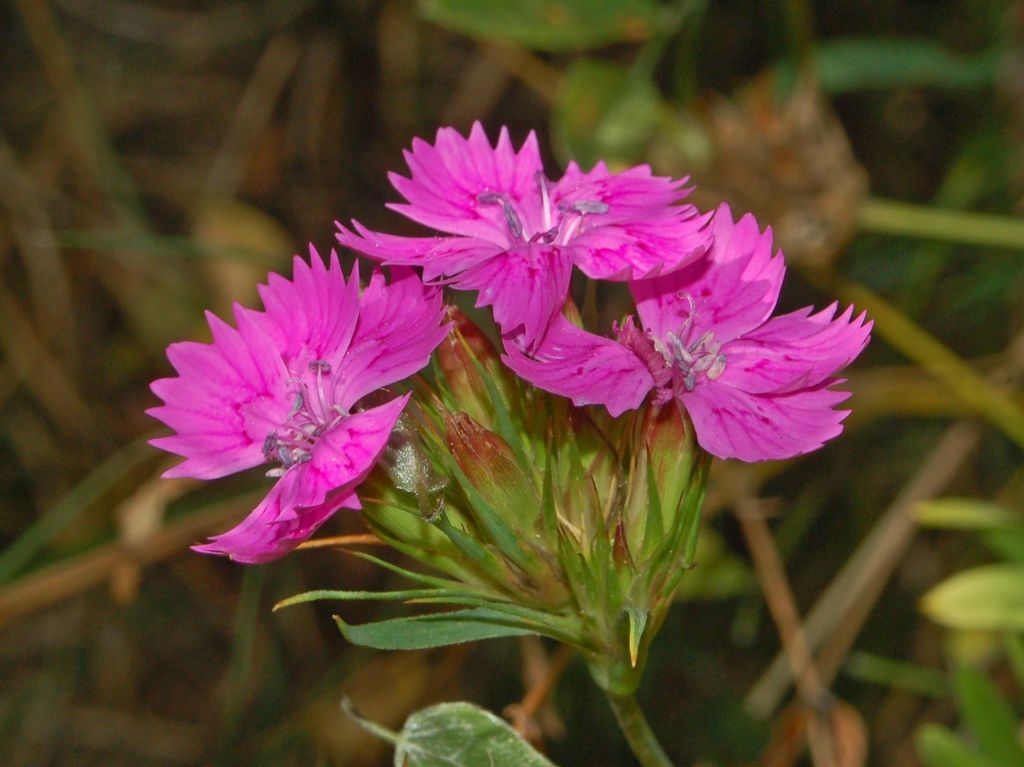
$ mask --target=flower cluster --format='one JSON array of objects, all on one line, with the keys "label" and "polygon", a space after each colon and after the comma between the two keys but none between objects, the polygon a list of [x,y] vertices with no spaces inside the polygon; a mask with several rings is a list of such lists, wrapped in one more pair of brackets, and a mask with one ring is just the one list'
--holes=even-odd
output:
[{"label": "flower cluster", "polygon": [[[260,290],[264,311],[235,307],[236,329],[211,315],[212,344],[178,343],[167,353],[179,376],[154,382],[152,389],[166,404],[148,411],[177,433],[152,443],[187,459],[166,474],[209,479],[267,463],[276,482],[264,500],[239,526],[195,549],[247,562],[268,561],[294,548],[340,508],[360,508],[355,490],[383,453],[410,394],[385,398],[375,393],[422,370],[447,333],[440,287],[476,291],[478,307],[489,307],[502,338],[505,364],[525,382],[581,405],[603,405],[613,418],[627,411],[678,404],[691,419],[699,446],[714,456],[752,461],[791,457],[817,448],[840,432],[845,412],[834,407],[846,398],[835,375],[864,349],[872,325],[849,308],[838,314],[835,305],[815,314],[809,308],[771,318],[785,273],[781,254],[773,255],[771,237],[748,215],[735,222],[727,205],[705,215],[685,202],[685,182],[654,176],[646,165],[612,173],[602,162],[586,173],[572,163],[558,180],[546,176],[533,132],[517,151],[504,128],[493,146],[478,123],[466,138],[451,128],[440,129],[433,144],[417,139],[405,156],[411,175],[389,177],[406,202],[389,207],[436,233],[420,237],[396,236],[338,224],[339,243],[390,268],[390,283],[376,270],[363,290],[355,268],[346,282],[335,253],[326,265],[313,250],[309,263],[296,257],[292,282],[273,274]],[[613,337],[594,334],[571,321],[569,287],[573,266],[590,279],[627,282],[640,322],[628,317],[613,326]]]}]

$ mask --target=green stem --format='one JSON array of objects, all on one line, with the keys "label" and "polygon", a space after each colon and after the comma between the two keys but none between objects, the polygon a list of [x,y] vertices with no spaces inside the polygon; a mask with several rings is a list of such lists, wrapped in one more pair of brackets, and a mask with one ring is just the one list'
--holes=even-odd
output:
[{"label": "green stem", "polygon": [[634,754],[643,767],[674,767],[654,735],[634,695],[617,695],[606,691],[606,696],[620,726]]},{"label": "green stem", "polygon": [[957,211],[911,204],[875,198],[869,198],[860,211],[859,222],[864,231],[973,245],[999,247],[1024,250],[1024,221],[1012,217]]}]

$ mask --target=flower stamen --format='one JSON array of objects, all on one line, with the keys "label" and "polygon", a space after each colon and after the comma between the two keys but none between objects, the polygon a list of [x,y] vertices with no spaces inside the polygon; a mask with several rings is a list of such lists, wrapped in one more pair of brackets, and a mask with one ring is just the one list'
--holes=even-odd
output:
[{"label": "flower stamen", "polygon": [[280,477],[291,468],[312,459],[312,448],[320,437],[350,414],[339,404],[329,403],[324,378],[332,372],[331,364],[325,360],[316,359],[309,362],[308,367],[315,377],[316,401],[312,401],[308,395],[309,383],[298,378],[293,378],[289,381],[302,388],[295,393],[293,404],[280,427],[268,433],[263,442],[262,451],[265,459],[278,461],[281,465],[267,472],[268,477]]},{"label": "flower stamen", "polygon": [[477,201],[483,204],[497,204],[501,206],[511,235],[513,240],[521,242],[524,238],[522,224],[517,214],[510,201],[505,196],[490,192],[478,194]]}]

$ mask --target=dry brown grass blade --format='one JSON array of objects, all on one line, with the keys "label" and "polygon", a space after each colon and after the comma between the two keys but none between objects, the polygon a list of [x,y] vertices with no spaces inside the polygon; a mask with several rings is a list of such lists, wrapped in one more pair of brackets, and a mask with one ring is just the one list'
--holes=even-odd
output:
[{"label": "dry brown grass blade", "polygon": [[[940,493],[952,476],[972,452],[980,438],[981,429],[973,423],[961,422],[948,430],[935,449],[885,512],[872,530],[809,611],[803,625],[803,631],[812,648],[820,647],[853,610],[869,610],[873,604],[878,583],[884,584],[900,561],[916,529],[910,514],[918,502]],[[747,695],[744,706],[755,716],[766,717],[774,710],[792,682],[792,677],[786,657],[780,653]]]},{"label": "dry brown grass blade", "polygon": [[575,649],[562,643],[548,656],[540,637],[529,636],[521,638],[519,643],[523,661],[523,676],[528,691],[519,703],[511,704],[504,709],[503,714],[526,740],[536,747],[541,747],[545,735],[558,737],[565,734],[564,725],[553,708],[548,703],[554,687],[576,653]]},{"label": "dry brown grass blade", "polygon": [[801,626],[799,613],[785,571],[785,566],[775,544],[764,516],[764,505],[752,497],[738,503],[735,510],[752,557],[760,584],[780,637],[803,703],[803,711],[806,722],[805,735],[815,767],[860,767],[864,761],[852,761],[845,754],[851,750],[843,746],[834,722],[835,702],[817,670],[813,656]]},{"label": "dry brown grass blade", "polygon": [[826,727],[835,748],[835,767],[862,767],[867,761],[868,752],[867,725],[857,710],[843,701],[833,700],[824,716],[803,704],[794,704],[780,713],[775,722],[770,743],[757,763],[757,767],[795,767],[800,764],[807,742],[812,736],[813,728]]},{"label": "dry brown grass blade", "polygon": [[289,35],[282,34],[274,37],[265,47],[246,86],[221,146],[210,167],[203,185],[203,197],[233,197],[237,192],[257,140],[269,123],[282,92],[300,59],[302,49]]},{"label": "dry brown grass blade", "polygon": [[182,551],[189,545],[209,533],[237,520],[242,510],[250,508],[259,499],[254,495],[248,495],[205,509],[173,522],[162,529],[129,547],[119,543],[106,544],[76,557],[59,562],[18,579],[0,589],[0,627],[19,616],[57,603],[106,581],[117,568],[127,564],[145,567]]},{"label": "dry brown grass blade", "polygon": [[19,247],[32,301],[33,313],[44,340],[54,345],[65,359],[74,354],[76,333],[72,319],[71,287],[49,214],[34,185],[24,172],[13,151],[0,135],[0,200],[7,212],[13,236]]},{"label": "dry brown grass blade", "polygon": [[354,545],[386,545],[384,541],[374,534],[354,534],[307,540],[298,546],[298,550],[305,550],[332,547],[344,547]]},{"label": "dry brown grass blade", "polygon": [[[911,514],[919,502],[938,495],[970,456],[981,439],[982,429],[976,422],[964,420],[956,423],[946,431],[936,447],[902,489],[867,536],[808,613],[802,629],[814,649],[825,646],[820,658],[823,677],[830,680],[836,674],[868,615],[909,545],[917,529]],[[776,708],[792,681],[785,656],[780,653],[746,696],[745,706],[753,715],[766,717]],[[1017,335],[1005,351],[1006,362],[991,374],[990,381],[1002,386],[1017,381],[1024,373],[1024,333]]]},{"label": "dry brown grass blade", "polygon": [[546,103],[554,103],[561,80],[561,72],[527,50],[510,45],[494,42],[482,46],[487,55],[524,84]]},{"label": "dry brown grass blade", "polygon": [[0,316],[4,317],[0,325],[0,346],[9,371],[38,402],[61,432],[87,444],[93,440],[97,424],[95,412],[87,403],[75,384],[75,380],[59,359],[50,352],[16,298],[0,285]]}]

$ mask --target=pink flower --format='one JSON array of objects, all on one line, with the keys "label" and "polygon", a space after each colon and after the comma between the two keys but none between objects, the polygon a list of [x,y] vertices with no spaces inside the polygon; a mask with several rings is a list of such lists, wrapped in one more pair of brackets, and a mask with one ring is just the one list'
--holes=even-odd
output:
[{"label": "pink flower", "polygon": [[452,236],[402,237],[373,232],[353,221],[354,233],[338,222],[338,242],[383,263],[420,266],[428,282],[451,284],[454,288],[478,291],[477,306],[491,306],[501,330],[529,348],[536,346],[565,301],[573,264],[594,279],[630,280],[667,271],[698,258],[709,247],[707,221],[692,205],[676,205],[686,194],[681,182],[653,176],[647,165],[612,174],[602,162],[585,174],[572,162],[562,179],[552,185],[545,177],[535,134],[531,132],[517,153],[503,127],[493,148],[480,123],[475,123],[467,139],[451,128],[440,128],[433,145],[417,138],[405,156],[412,178],[392,173],[388,178],[408,203],[389,206],[418,223]]},{"label": "pink flower", "polygon": [[252,563],[272,560],[295,548],[340,508],[361,508],[354,489],[363,480],[381,454],[409,395],[372,407],[358,407],[366,395],[421,370],[446,333],[439,290],[424,287],[412,270],[396,268],[389,285],[376,270],[360,296],[358,270],[354,268],[347,283],[334,252],[328,268],[312,248],[310,265],[296,256],[293,282],[273,273],[259,289],[266,310],[262,313],[235,305],[236,330],[208,312],[212,344],[186,342],[170,345],[167,353],[179,376],[155,381],[150,388],[166,403],[147,412],[177,432],[150,443],[187,459],[163,474],[167,477],[217,478],[265,463],[279,464],[267,474],[278,479],[267,496],[237,527],[194,549]]},{"label": "pink flower", "polygon": [[728,206],[722,205],[714,215],[712,249],[700,260],[664,276],[630,283],[644,331],[635,327],[631,317],[615,328],[617,340],[586,333],[559,316],[536,352],[529,356],[514,345],[506,345],[506,362],[525,379],[546,390],[572,398],[577,405],[603,404],[613,416],[638,407],[650,392],[656,404],[677,399],[690,414],[700,446],[716,456],[751,461],[785,458],[812,451],[840,433],[847,411],[832,409],[850,395],[831,388],[840,381],[833,376],[859,354],[868,341],[871,325],[862,314],[852,320],[852,306],[837,317],[835,304],[813,315],[810,307],[772,318],[785,270],[781,253],[772,258],[771,232],[761,233],[754,218],[748,214],[735,224]]}]

